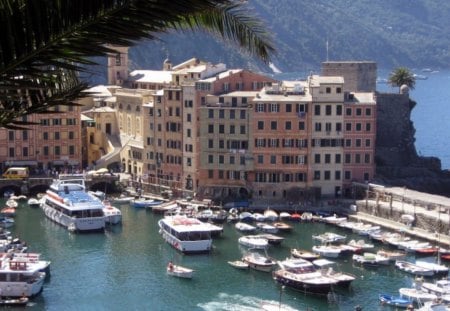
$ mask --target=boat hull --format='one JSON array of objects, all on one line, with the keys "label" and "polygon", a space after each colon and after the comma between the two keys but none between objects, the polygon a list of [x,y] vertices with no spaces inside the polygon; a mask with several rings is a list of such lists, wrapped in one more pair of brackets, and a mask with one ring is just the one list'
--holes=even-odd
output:
[{"label": "boat hull", "polygon": [[103,217],[80,218],[70,217],[61,212],[54,209],[45,204],[44,203],[43,210],[46,217],[59,224],[67,228],[72,231],[82,232],[95,231],[100,231],[104,230],[105,226],[105,218]]},{"label": "boat hull", "polygon": [[304,293],[315,294],[323,294],[323,295],[327,294],[331,291],[333,287],[333,283],[319,283],[309,282],[312,280],[307,279],[303,280],[299,279],[296,279],[285,274],[283,270],[278,270],[273,273],[273,277],[275,281],[281,284]]}]

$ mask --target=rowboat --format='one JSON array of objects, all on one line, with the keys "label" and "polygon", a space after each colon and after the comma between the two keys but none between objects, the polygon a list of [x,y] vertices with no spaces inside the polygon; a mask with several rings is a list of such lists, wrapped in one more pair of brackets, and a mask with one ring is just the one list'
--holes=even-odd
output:
[{"label": "rowboat", "polygon": [[179,265],[175,265],[170,262],[169,263],[166,269],[167,270],[167,274],[173,276],[181,278],[186,278],[191,279],[193,275],[194,271],[193,269],[187,268]]},{"label": "rowboat", "polygon": [[240,260],[236,260],[234,261],[228,261],[228,265],[229,264],[234,267],[238,269],[248,269],[249,266],[248,263],[245,262]]}]

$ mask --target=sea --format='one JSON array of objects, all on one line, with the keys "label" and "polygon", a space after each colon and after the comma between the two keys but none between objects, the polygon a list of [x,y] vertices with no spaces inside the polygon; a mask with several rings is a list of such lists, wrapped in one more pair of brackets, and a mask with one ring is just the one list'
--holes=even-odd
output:
[{"label": "sea", "polygon": [[[252,311],[261,310],[262,304],[269,303],[280,306],[285,310],[353,310],[358,304],[365,310],[391,310],[379,303],[378,295],[382,293],[398,294],[398,288],[414,286],[414,278],[396,269],[393,265],[374,268],[367,268],[354,264],[350,255],[337,259],[335,269],[356,275],[356,279],[349,289],[337,289],[325,296],[307,295],[277,284],[269,273],[252,270],[238,270],[226,262],[240,259],[248,250],[237,243],[241,234],[235,228],[233,223],[225,223],[222,236],[214,239],[212,253],[199,255],[183,255],[166,243],[159,234],[158,221],[162,216],[145,209],[124,205],[119,206],[123,215],[123,224],[108,227],[105,232],[83,234],[73,233],[46,218],[41,208],[30,208],[25,201],[18,208],[14,226],[9,229],[14,236],[26,241],[30,252],[40,252],[43,258],[51,261],[50,273],[45,282],[43,291],[31,300],[26,308],[30,310],[103,310],[236,310]],[[312,235],[327,232],[334,232],[346,235],[348,240],[368,239],[336,226],[318,222],[292,223],[293,232],[278,234],[286,239],[278,246],[270,246],[266,254],[280,261],[288,257],[292,248],[311,249],[314,244]],[[190,280],[168,276],[165,269],[169,261],[194,269],[194,277]],[[387,248],[381,244],[376,244],[376,249]],[[408,260],[414,260],[413,254]]]},{"label": "sea", "polygon": [[[27,242],[30,252],[40,252],[43,258],[51,261],[51,271],[45,282],[43,292],[31,300],[25,309],[34,310],[184,310],[221,310],[252,311],[261,310],[262,303],[271,303],[288,310],[316,311],[329,310],[353,310],[359,305],[365,310],[393,310],[379,303],[378,295],[382,293],[397,295],[400,287],[414,286],[415,279],[391,266],[374,268],[367,268],[354,264],[350,256],[336,259],[337,269],[354,274],[356,279],[348,290],[338,289],[326,296],[307,295],[279,285],[272,279],[271,274],[252,270],[239,270],[226,263],[241,258],[248,250],[240,246],[237,240],[241,235],[232,224],[225,223],[223,235],[214,240],[211,254],[195,255],[182,255],[165,242],[160,235],[157,223],[161,216],[153,213],[149,210],[135,208],[128,205],[119,206],[123,215],[123,224],[110,227],[102,233],[80,234],[72,233],[46,218],[42,210],[28,207],[25,202],[21,202],[15,218],[15,225],[9,229],[13,235]],[[421,155],[439,157],[443,168],[450,168],[450,156],[447,148],[450,134],[450,110],[447,106],[450,95],[450,71],[424,73],[429,77],[425,80],[417,80],[416,87],[409,95],[418,102],[412,113],[412,120],[416,129],[416,148]],[[347,235],[347,240],[367,239],[340,228],[322,223],[293,223],[293,232],[282,234],[285,239],[280,246],[271,246],[267,251],[269,256],[281,260],[289,256],[291,248],[311,249],[313,244],[312,235],[329,231]],[[169,261],[195,269],[194,277],[190,280],[175,278],[167,275],[165,269]],[[379,90],[398,92],[386,84],[378,84]],[[289,78],[303,78],[299,73],[290,73]],[[376,249],[383,249],[386,245],[376,244]],[[386,78],[390,71],[386,71],[380,78]],[[412,255],[407,259],[412,261],[416,258]]]}]

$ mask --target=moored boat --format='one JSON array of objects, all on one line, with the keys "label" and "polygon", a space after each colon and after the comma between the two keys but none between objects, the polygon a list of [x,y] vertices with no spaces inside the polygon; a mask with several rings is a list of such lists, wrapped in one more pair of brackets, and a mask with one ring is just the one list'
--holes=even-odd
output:
[{"label": "moored boat", "polygon": [[381,304],[389,305],[390,306],[402,308],[406,308],[410,305],[412,305],[413,301],[407,298],[401,297],[402,296],[397,296],[385,294],[379,294],[379,299]]},{"label": "moored boat", "polygon": [[133,199],[130,203],[130,205],[136,208],[152,208],[152,207],[163,203],[163,201],[159,200],[143,198],[139,198],[137,199]]},{"label": "moored boat", "polygon": [[194,270],[189,268],[178,265],[176,265],[171,262],[168,263],[166,270],[168,275],[169,275],[181,278],[191,279],[193,276]]},{"label": "moored boat", "polygon": [[235,228],[240,231],[245,232],[252,232],[256,230],[256,227],[247,223],[239,221],[235,224]]},{"label": "moored boat", "polygon": [[40,201],[36,198],[30,198],[27,202],[28,206],[32,208],[36,208],[40,207]]},{"label": "moored boat", "polygon": [[346,238],[346,236],[331,232],[324,232],[326,233],[315,235],[313,235],[311,239],[316,240],[322,243],[336,243],[344,241]]},{"label": "moored boat", "polygon": [[336,246],[330,245],[314,245],[312,249],[313,252],[318,254],[323,257],[336,258],[341,254],[342,250],[342,248]]},{"label": "moored boat", "polygon": [[399,291],[401,297],[408,299],[412,301],[417,302],[424,303],[424,302],[436,300],[438,296],[437,295],[425,292],[420,289],[414,288],[400,288]]},{"label": "moored boat", "polygon": [[316,253],[306,250],[296,248],[292,248],[290,253],[292,254],[290,255],[296,258],[300,258],[311,261],[320,258],[320,255]]},{"label": "moored boat", "polygon": [[42,208],[46,216],[50,219],[72,231],[96,231],[103,230],[105,226],[105,218],[103,212],[103,204],[100,199],[90,194],[86,190],[84,178],[75,176],[71,179],[62,179],[54,180],[42,200]]},{"label": "moored boat", "polygon": [[394,265],[399,269],[408,273],[419,276],[433,276],[435,273],[433,269],[425,267],[422,267],[413,263],[401,260],[397,260]]},{"label": "moored boat", "polygon": [[336,262],[325,259],[318,259],[312,261],[313,265],[319,268],[323,276],[329,277],[336,280],[337,281],[336,285],[342,287],[349,287],[350,285],[356,278],[357,277],[352,274],[335,270]]},{"label": "moored boat", "polygon": [[243,236],[238,239],[239,244],[240,244],[247,247],[258,249],[266,249],[269,245],[268,240],[259,236],[255,235],[250,235],[246,236]]},{"label": "moored boat", "polygon": [[238,269],[248,269],[249,267],[248,263],[245,262],[241,260],[236,260],[234,261],[228,261],[228,264]]},{"label": "moored boat", "polygon": [[105,218],[105,222],[111,224],[117,224],[122,222],[122,214],[120,210],[112,205],[109,201],[105,200],[103,202],[104,208],[103,206],[103,211]]},{"label": "moored boat", "polygon": [[249,268],[264,272],[270,272],[276,264],[276,262],[267,256],[265,256],[257,252],[252,251],[243,256],[242,261],[248,264]]}]

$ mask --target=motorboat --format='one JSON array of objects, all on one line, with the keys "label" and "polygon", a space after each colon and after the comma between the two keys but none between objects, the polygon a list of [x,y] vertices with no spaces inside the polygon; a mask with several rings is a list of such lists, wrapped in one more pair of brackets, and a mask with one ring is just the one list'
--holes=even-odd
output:
[{"label": "motorboat", "polygon": [[277,245],[281,244],[282,241],[284,241],[284,237],[280,237],[280,236],[268,233],[261,233],[256,235],[257,236],[266,239],[267,239],[268,243],[273,245]]},{"label": "motorboat", "polygon": [[295,258],[300,258],[311,261],[320,258],[320,255],[314,252],[313,252],[306,250],[294,248],[290,251],[291,256],[292,256]]},{"label": "motorboat", "polygon": [[262,255],[258,252],[252,251],[243,256],[242,261],[248,264],[249,268],[264,272],[270,272],[276,264],[276,261],[275,261],[267,256]]},{"label": "motorboat", "polygon": [[435,273],[433,269],[431,268],[423,267],[410,262],[405,261],[401,260],[397,260],[394,265],[399,269],[408,273],[418,276],[433,276]]},{"label": "motorboat", "polygon": [[369,250],[374,248],[374,244],[368,243],[366,241],[362,240],[351,240],[351,241],[347,243],[347,245],[361,249],[363,251]]},{"label": "motorboat", "polygon": [[111,204],[108,200],[104,200],[103,202],[104,208],[103,206],[103,211],[106,223],[114,225],[122,222],[122,214],[120,210],[116,207],[112,205]]},{"label": "motorboat", "polygon": [[450,294],[450,280],[448,279],[441,279],[443,280],[438,280],[435,282],[422,282],[420,286],[422,290],[426,292],[435,294],[439,296],[439,297]]},{"label": "motorboat", "polygon": [[239,244],[240,244],[247,247],[259,249],[266,249],[269,245],[268,240],[259,236],[255,235],[246,235],[248,236],[243,236],[238,239]]},{"label": "motorboat", "polygon": [[331,245],[316,245],[312,247],[312,250],[313,252],[318,254],[323,257],[336,258],[341,254],[342,250],[342,248],[337,246]]},{"label": "motorboat", "polygon": [[166,269],[168,275],[175,276],[175,277],[191,279],[193,277],[194,271],[194,270],[189,268],[178,265],[172,264],[170,261]]},{"label": "motorboat", "polygon": [[212,224],[204,223],[197,219],[183,215],[175,215],[171,216],[166,216],[158,221],[158,224],[160,228],[159,232],[165,241],[180,252],[188,254],[193,253],[201,253],[210,252],[212,248],[212,237],[211,230],[214,229]]},{"label": "motorboat", "polygon": [[279,217],[280,219],[285,220],[289,220],[291,218],[291,214],[288,212],[280,212]]},{"label": "motorboat", "polygon": [[235,225],[235,228],[240,231],[245,232],[254,232],[256,229],[256,227],[247,223],[238,221]]},{"label": "motorboat", "polygon": [[282,222],[275,222],[271,224],[279,230],[279,231],[284,232],[290,232],[292,230],[292,226],[286,223]]},{"label": "motorboat", "polygon": [[163,201],[162,200],[158,200],[146,198],[141,197],[141,198],[131,200],[130,205],[136,208],[145,208],[149,209],[152,208],[152,207],[163,203]]},{"label": "motorboat", "polygon": [[123,194],[118,197],[113,198],[112,201],[113,204],[121,205],[124,204],[129,204],[135,198],[132,196],[128,196]]},{"label": "motorboat", "polygon": [[14,225],[15,222],[13,218],[7,217],[0,217],[0,227],[4,228],[8,228]]},{"label": "motorboat", "polygon": [[296,258],[293,257],[289,258],[285,258],[287,259],[281,261],[277,261],[278,266],[283,269],[287,269],[304,268],[310,268],[314,266],[310,261],[300,258]]},{"label": "motorboat", "polygon": [[316,240],[322,243],[336,243],[344,241],[346,238],[346,236],[331,232],[325,232],[325,233],[317,235],[313,235],[311,239]]},{"label": "motorboat", "polygon": [[427,269],[431,269],[434,273],[435,276],[447,276],[449,271],[449,269],[447,266],[439,264],[439,263],[430,262],[423,260],[416,260],[415,264],[420,267]]},{"label": "motorboat", "polygon": [[152,212],[156,214],[165,214],[165,213],[173,211],[178,208],[178,203],[177,205],[176,201],[169,201],[152,207]]},{"label": "motorboat", "polygon": [[407,308],[408,306],[413,304],[413,301],[408,298],[400,297],[402,296],[397,296],[386,294],[379,294],[379,299],[381,304],[386,305],[392,306],[398,308]]},{"label": "motorboat", "polygon": [[339,282],[337,280],[326,276],[323,276],[321,272],[316,270],[313,266],[305,266],[307,267],[289,268],[281,268],[273,272],[272,275],[275,281],[283,285],[305,293],[320,294],[326,294],[332,291],[333,286]]},{"label": "motorboat", "polygon": [[40,207],[40,201],[36,198],[29,198],[27,202],[28,206],[32,208],[36,208]]},{"label": "motorboat", "polygon": [[5,204],[7,206],[5,207],[17,208],[18,206],[18,202],[14,199],[11,198],[7,200]]},{"label": "motorboat", "polygon": [[331,224],[336,224],[334,225],[347,221],[347,217],[343,216],[344,217],[339,217],[339,216],[335,214],[331,216],[323,217],[322,220],[323,222]]},{"label": "motorboat", "polygon": [[352,258],[354,262],[364,265],[376,266],[381,265],[389,265],[391,261],[388,257],[384,257],[384,256],[373,253],[366,252],[362,255],[360,255],[354,254]]},{"label": "motorboat", "polygon": [[259,213],[253,213],[253,217],[255,221],[259,222],[263,222],[267,220],[267,219],[263,214]]},{"label": "motorboat", "polygon": [[3,217],[15,217],[16,213],[16,209],[17,208],[13,207],[6,206],[0,210],[0,215]]},{"label": "motorboat", "polygon": [[436,300],[438,297],[437,295],[430,293],[428,293],[420,289],[414,288],[400,288],[399,291],[401,297],[408,299],[414,302],[420,303],[424,303],[424,302]]},{"label": "motorboat", "polygon": [[268,233],[277,233],[278,231],[278,230],[275,226],[265,223],[261,222],[257,222],[259,223],[256,223],[256,227],[263,232]]},{"label": "motorboat", "polygon": [[42,208],[45,214],[48,218],[72,231],[99,231],[104,229],[105,225],[105,219],[103,211],[104,205],[100,199],[86,191],[85,181],[83,177],[76,175],[71,178],[55,179],[42,199]]},{"label": "motorboat", "polygon": [[406,256],[406,253],[402,251],[393,251],[383,250],[379,250],[377,253],[377,255],[381,255],[381,256],[389,258],[389,259],[391,262],[395,262],[397,260],[404,260]]},{"label": "motorboat", "polygon": [[7,306],[26,306],[29,301],[29,298],[27,297],[20,297],[16,298],[0,298],[0,305]]},{"label": "motorboat", "polygon": [[243,212],[239,214],[239,220],[242,222],[253,222],[255,219],[252,213],[248,212]]},{"label": "motorboat", "polygon": [[249,267],[248,263],[245,262],[241,260],[236,260],[234,261],[228,261],[228,264],[238,269],[248,269]]},{"label": "motorboat", "polygon": [[264,215],[267,221],[271,221],[272,222],[278,220],[279,216],[277,212],[271,209],[267,209],[264,211]]},{"label": "motorboat", "polygon": [[329,259],[318,259],[312,261],[313,265],[320,269],[322,275],[336,280],[337,281],[336,285],[342,287],[349,287],[350,285],[356,278],[355,276],[349,273],[344,272],[335,270],[336,262],[328,260]]}]

